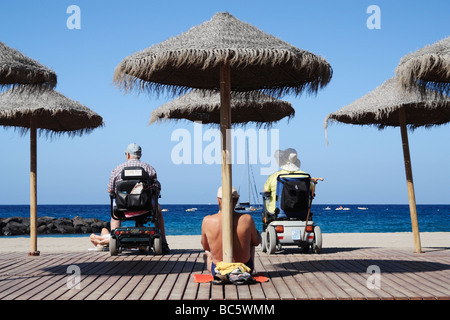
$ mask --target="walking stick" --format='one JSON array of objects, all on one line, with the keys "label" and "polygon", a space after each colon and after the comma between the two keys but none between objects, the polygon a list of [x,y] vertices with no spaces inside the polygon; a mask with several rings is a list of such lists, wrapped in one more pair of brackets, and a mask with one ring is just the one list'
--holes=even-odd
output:
[{"label": "walking stick", "polygon": [[308,222],[310,214],[312,203],[312,198],[314,197],[316,184],[317,184],[319,180],[322,181],[325,179],[321,178],[314,178],[314,177],[310,179],[312,180],[314,184],[312,192],[311,191],[312,195],[310,202],[310,204],[309,206],[307,215],[305,225],[305,229],[303,234],[302,241],[305,241],[306,229]]}]

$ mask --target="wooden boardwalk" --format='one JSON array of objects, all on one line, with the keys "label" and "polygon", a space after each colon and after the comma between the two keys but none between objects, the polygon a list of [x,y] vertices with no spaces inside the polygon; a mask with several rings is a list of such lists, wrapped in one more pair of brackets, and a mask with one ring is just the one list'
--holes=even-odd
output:
[{"label": "wooden boardwalk", "polygon": [[[269,278],[268,282],[242,286],[228,285],[214,285],[210,283],[195,283],[192,275],[206,272],[201,250],[172,250],[169,255],[158,256],[127,253],[111,258],[107,252],[53,253],[43,253],[38,257],[29,257],[23,253],[0,253],[0,300],[192,300],[260,300],[450,300],[450,248],[428,248],[424,254],[415,254],[407,250],[379,248],[337,248],[324,250],[322,254],[300,254],[294,248],[269,256],[258,251],[255,263],[256,270],[264,274]],[[369,266],[375,266],[380,271],[379,278],[374,274],[367,273]],[[80,271],[78,279],[76,270]]]}]

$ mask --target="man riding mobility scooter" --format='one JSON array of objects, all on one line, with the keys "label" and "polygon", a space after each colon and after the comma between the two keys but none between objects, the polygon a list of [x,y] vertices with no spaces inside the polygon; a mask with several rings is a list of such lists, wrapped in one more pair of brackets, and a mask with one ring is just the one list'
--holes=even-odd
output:
[{"label": "man riding mobility scooter", "polygon": [[160,230],[155,226],[145,226],[146,223],[150,222],[154,224],[158,222],[158,208],[159,188],[151,184],[151,180],[145,170],[141,167],[126,167],[122,170],[121,177],[121,181],[117,183],[115,192],[111,193],[111,217],[116,220],[124,221],[131,220],[135,221],[135,227],[119,227],[111,231],[111,236],[109,246],[111,255],[114,256],[121,252],[123,248],[134,248],[145,249],[153,248],[154,253],[158,255],[162,253],[162,244],[160,234]]},{"label": "man riding mobility scooter", "polygon": [[263,228],[261,245],[262,251],[270,254],[274,253],[276,249],[281,250],[282,245],[296,245],[305,253],[309,252],[310,246],[314,252],[320,253],[322,249],[322,235],[320,227],[311,220],[311,206],[316,184],[318,180],[324,181],[321,177],[316,179],[305,173],[288,173],[277,176],[276,201],[274,213],[268,211],[268,202],[270,198],[270,192],[261,193],[263,197],[264,209],[262,215]]}]

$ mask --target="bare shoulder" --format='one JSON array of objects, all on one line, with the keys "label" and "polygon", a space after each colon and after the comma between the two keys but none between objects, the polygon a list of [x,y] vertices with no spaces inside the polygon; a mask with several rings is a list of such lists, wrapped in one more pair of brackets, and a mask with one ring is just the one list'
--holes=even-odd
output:
[{"label": "bare shoulder", "polygon": [[218,214],[216,213],[217,214],[206,215],[203,219],[203,223],[208,223],[217,219]]},{"label": "bare shoulder", "polygon": [[245,214],[239,213],[239,221],[247,223],[255,222],[254,221],[251,215],[249,214],[243,213]]}]

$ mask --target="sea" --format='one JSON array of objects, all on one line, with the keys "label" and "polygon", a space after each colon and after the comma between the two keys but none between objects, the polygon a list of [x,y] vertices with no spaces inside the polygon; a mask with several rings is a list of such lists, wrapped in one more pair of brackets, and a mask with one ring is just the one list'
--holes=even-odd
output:
[{"label": "sea", "polygon": [[[321,227],[322,233],[372,233],[395,232],[411,232],[411,222],[409,205],[385,205],[381,204],[373,205],[331,205],[312,204],[313,221]],[[196,205],[188,204],[161,204],[167,235],[200,235],[202,221],[205,216],[216,213],[219,205],[203,204]],[[47,216],[57,218],[73,218],[77,216],[85,218],[95,218],[106,221],[110,221],[110,205],[37,205],[38,216]],[[450,232],[450,205],[417,205],[417,211],[420,232]],[[0,218],[4,218],[16,216],[29,217],[29,205],[0,205]],[[242,211],[251,214],[258,230],[262,232],[262,220],[261,216],[262,210]],[[130,225],[134,222],[129,221],[122,225]]]}]

